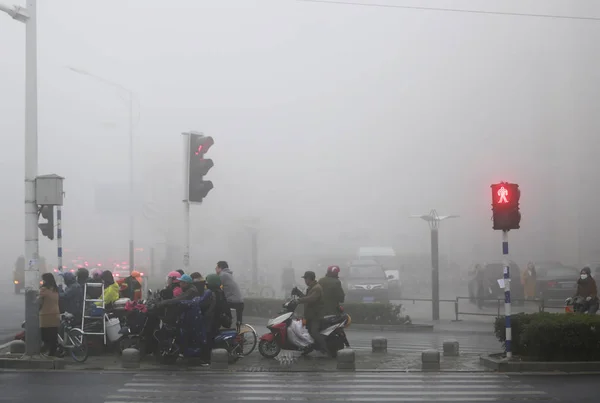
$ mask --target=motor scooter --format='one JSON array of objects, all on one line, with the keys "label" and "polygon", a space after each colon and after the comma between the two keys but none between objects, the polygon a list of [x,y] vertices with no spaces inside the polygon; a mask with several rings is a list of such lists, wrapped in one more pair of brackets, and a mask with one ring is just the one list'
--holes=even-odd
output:
[{"label": "motor scooter", "polygon": [[[258,349],[261,355],[266,358],[273,358],[280,354],[282,349],[296,351],[300,351],[305,355],[313,351],[314,345],[306,347],[301,347],[296,345],[291,342],[288,336],[288,330],[293,320],[298,319],[295,313],[298,303],[296,297],[292,295],[292,298],[283,304],[283,311],[277,316],[268,321],[267,326],[270,332],[265,334],[261,337],[258,345]],[[325,338],[326,344],[331,356],[336,357],[338,351],[350,346],[344,329],[350,325],[351,319],[349,315],[343,312],[343,307],[340,306],[340,314],[325,316],[321,322],[320,326],[321,330],[320,332]]]}]

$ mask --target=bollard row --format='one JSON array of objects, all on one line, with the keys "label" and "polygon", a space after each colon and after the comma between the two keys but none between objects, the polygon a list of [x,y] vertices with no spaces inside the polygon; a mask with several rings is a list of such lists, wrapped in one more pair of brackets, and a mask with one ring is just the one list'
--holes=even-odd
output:
[{"label": "bollard row", "polygon": [[229,354],[227,350],[223,349],[215,349],[211,351],[211,369],[218,370],[227,370],[229,362]]},{"label": "bollard row", "polygon": [[387,339],[383,337],[376,337],[372,339],[372,352],[375,353],[387,353]]},{"label": "bollard row", "polygon": [[139,350],[132,348],[128,348],[123,350],[122,355],[122,368],[129,369],[135,369],[140,368],[140,364],[141,356]]},{"label": "bollard row", "polygon": [[337,369],[340,370],[352,371],[355,370],[355,354],[354,350],[350,349],[344,349],[337,352]]}]

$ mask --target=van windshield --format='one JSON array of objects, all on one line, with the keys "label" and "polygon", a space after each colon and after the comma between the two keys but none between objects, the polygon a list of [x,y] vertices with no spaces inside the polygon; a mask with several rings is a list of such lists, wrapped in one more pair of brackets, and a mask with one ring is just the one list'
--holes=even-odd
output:
[{"label": "van windshield", "polygon": [[353,266],[349,268],[349,276],[352,278],[361,278],[386,279],[384,272],[380,266]]}]

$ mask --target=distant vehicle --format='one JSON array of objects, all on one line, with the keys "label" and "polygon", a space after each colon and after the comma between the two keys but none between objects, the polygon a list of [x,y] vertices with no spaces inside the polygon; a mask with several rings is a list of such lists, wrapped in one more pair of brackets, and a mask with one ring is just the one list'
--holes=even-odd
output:
[{"label": "distant vehicle", "polygon": [[367,303],[378,302],[388,303],[390,299],[388,289],[389,288],[388,279],[383,268],[377,261],[373,260],[361,259],[352,261],[343,277],[347,289],[346,298],[346,302],[363,302]]},{"label": "distant vehicle", "polygon": [[536,292],[540,298],[546,301],[557,300],[563,301],[567,298],[575,296],[577,286],[577,282],[580,270],[574,267],[565,266],[559,263],[553,262],[546,263],[541,262],[539,263],[534,263],[537,277],[536,288]]}]

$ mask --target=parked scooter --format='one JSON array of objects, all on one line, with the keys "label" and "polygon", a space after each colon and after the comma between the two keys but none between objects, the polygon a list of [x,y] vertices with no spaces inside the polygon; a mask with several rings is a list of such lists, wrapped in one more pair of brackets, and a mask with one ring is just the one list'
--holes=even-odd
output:
[{"label": "parked scooter", "polygon": [[[284,310],[277,316],[268,321],[267,326],[270,332],[265,334],[261,337],[258,345],[258,349],[261,355],[266,358],[274,358],[280,353],[282,349],[289,350],[300,351],[305,355],[310,353],[314,349],[313,345],[306,347],[300,347],[291,342],[288,336],[288,330],[293,320],[297,319],[295,312],[298,305],[297,299],[294,296],[283,305]],[[343,308],[340,306],[340,315],[332,315],[324,317],[321,323],[321,333],[325,338],[328,350],[335,357],[338,351],[350,346],[345,333],[344,329],[350,325],[351,319],[349,315],[343,312]]]}]

